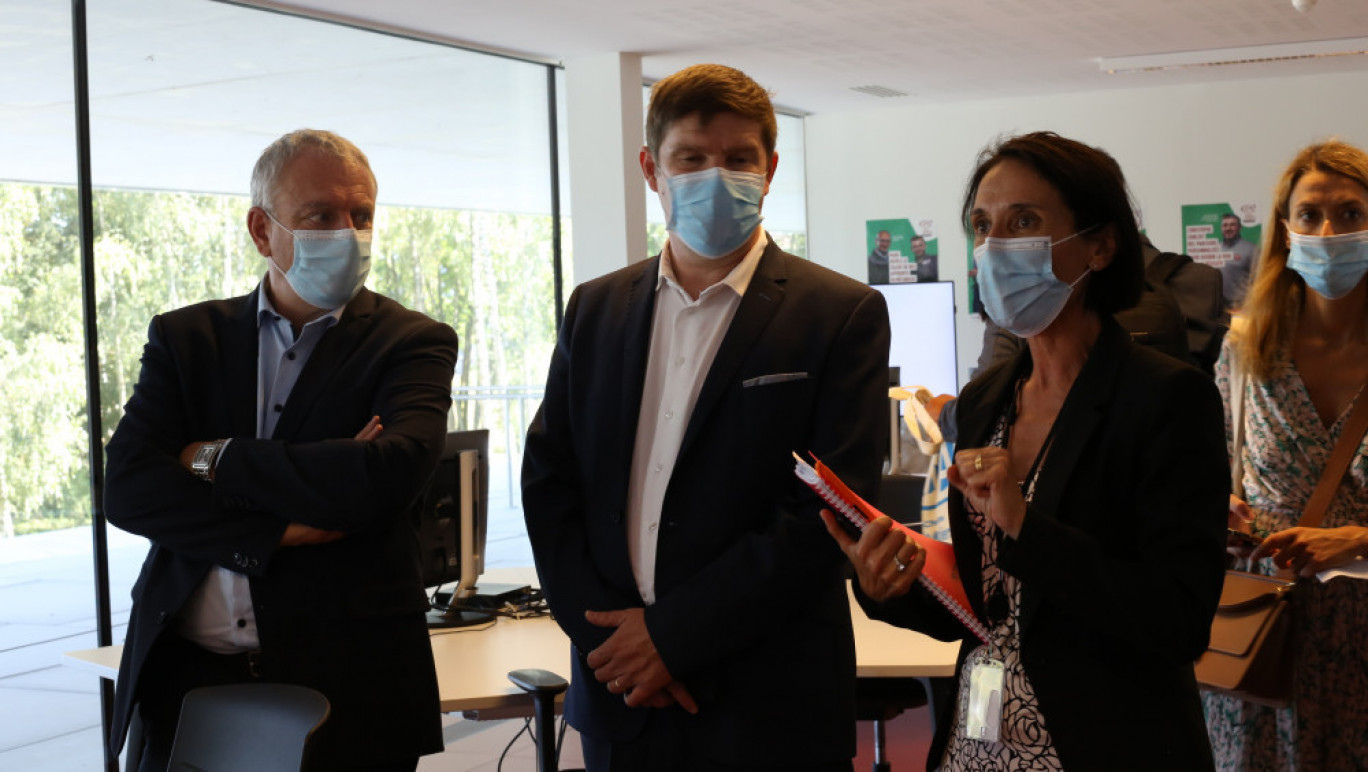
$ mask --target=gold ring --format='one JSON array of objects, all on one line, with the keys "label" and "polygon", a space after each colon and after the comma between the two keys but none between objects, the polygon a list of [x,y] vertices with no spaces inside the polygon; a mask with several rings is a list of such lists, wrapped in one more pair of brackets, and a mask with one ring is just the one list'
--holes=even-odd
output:
[{"label": "gold ring", "polygon": [[982,471],[983,467],[982,460],[983,462],[982,455],[977,455],[974,461],[974,466],[977,471]]},{"label": "gold ring", "polygon": [[615,689],[616,688],[621,688],[620,680],[619,678],[615,678],[612,683]]}]

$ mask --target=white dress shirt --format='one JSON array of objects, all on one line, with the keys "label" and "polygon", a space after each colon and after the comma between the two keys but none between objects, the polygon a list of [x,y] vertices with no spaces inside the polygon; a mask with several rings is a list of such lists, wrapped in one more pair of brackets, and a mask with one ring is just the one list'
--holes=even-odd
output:
[{"label": "white dress shirt", "polygon": [[654,580],[658,538],[663,502],[672,471],[701,387],[769,240],[763,230],[760,239],[726,277],[702,291],[696,301],[676,282],[668,240],[661,257],[649,352],[630,473],[627,508],[628,545],[633,572],[643,601],[649,606],[655,602]]},{"label": "white dress shirt", "polygon": [[[268,439],[272,436],[285,402],[317,344],[329,328],[339,321],[343,307],[339,307],[304,325],[296,339],[290,322],[278,314],[268,298],[264,280],[258,291],[258,321],[259,338],[257,412],[257,439]],[[214,566],[180,612],[179,634],[214,653],[231,654],[260,648],[248,577],[220,566]]]}]

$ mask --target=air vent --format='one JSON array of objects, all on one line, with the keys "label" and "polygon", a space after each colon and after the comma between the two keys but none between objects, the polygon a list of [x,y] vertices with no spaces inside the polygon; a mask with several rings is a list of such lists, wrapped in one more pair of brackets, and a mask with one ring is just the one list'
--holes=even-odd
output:
[{"label": "air vent", "polygon": [[1236,48],[1103,58],[1097,60],[1101,71],[1109,75],[1154,72],[1158,71],[1268,63],[1350,56],[1362,56],[1368,53],[1368,38],[1345,39],[1276,44]]},{"label": "air vent", "polygon": [[851,87],[851,90],[872,96],[882,98],[906,97],[910,95],[906,93],[885,87],[876,85],[863,85],[865,86]]}]

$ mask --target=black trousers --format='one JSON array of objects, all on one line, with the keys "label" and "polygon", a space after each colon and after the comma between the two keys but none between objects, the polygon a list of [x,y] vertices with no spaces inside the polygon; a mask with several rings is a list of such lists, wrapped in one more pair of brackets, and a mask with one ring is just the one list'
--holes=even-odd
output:
[{"label": "black trousers", "polygon": [[[732,765],[712,758],[707,742],[694,737],[684,712],[678,709],[668,708],[654,711],[641,735],[628,742],[613,742],[581,733],[580,738],[587,772],[852,772],[854,766],[850,760],[826,764],[796,765],[790,763]],[[754,742],[773,745],[783,739],[757,737]]]},{"label": "black trousers", "polygon": [[[258,681],[267,670],[269,659],[263,652],[224,655],[210,652],[168,630],[157,642],[148,657],[140,682],[137,710],[143,725],[144,743],[139,772],[165,772],[168,767],[183,700],[186,693],[195,688]],[[417,768],[418,758],[414,757],[389,763],[356,768],[357,772],[411,772]]]}]

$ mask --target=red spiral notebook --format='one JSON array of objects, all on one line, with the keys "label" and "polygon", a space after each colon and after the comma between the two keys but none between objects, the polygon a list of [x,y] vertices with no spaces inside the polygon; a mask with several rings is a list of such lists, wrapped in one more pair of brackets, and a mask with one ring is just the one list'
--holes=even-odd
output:
[{"label": "red spiral notebook", "polygon": [[[926,552],[927,558],[918,582],[980,640],[987,643],[989,639],[989,632],[972,611],[968,597],[960,580],[952,545],[929,538],[895,521],[892,526],[911,538]],[[872,521],[885,515],[852,491],[840,478],[813,455],[814,464],[809,464],[795,453],[795,474],[836,511],[861,531]]]}]

